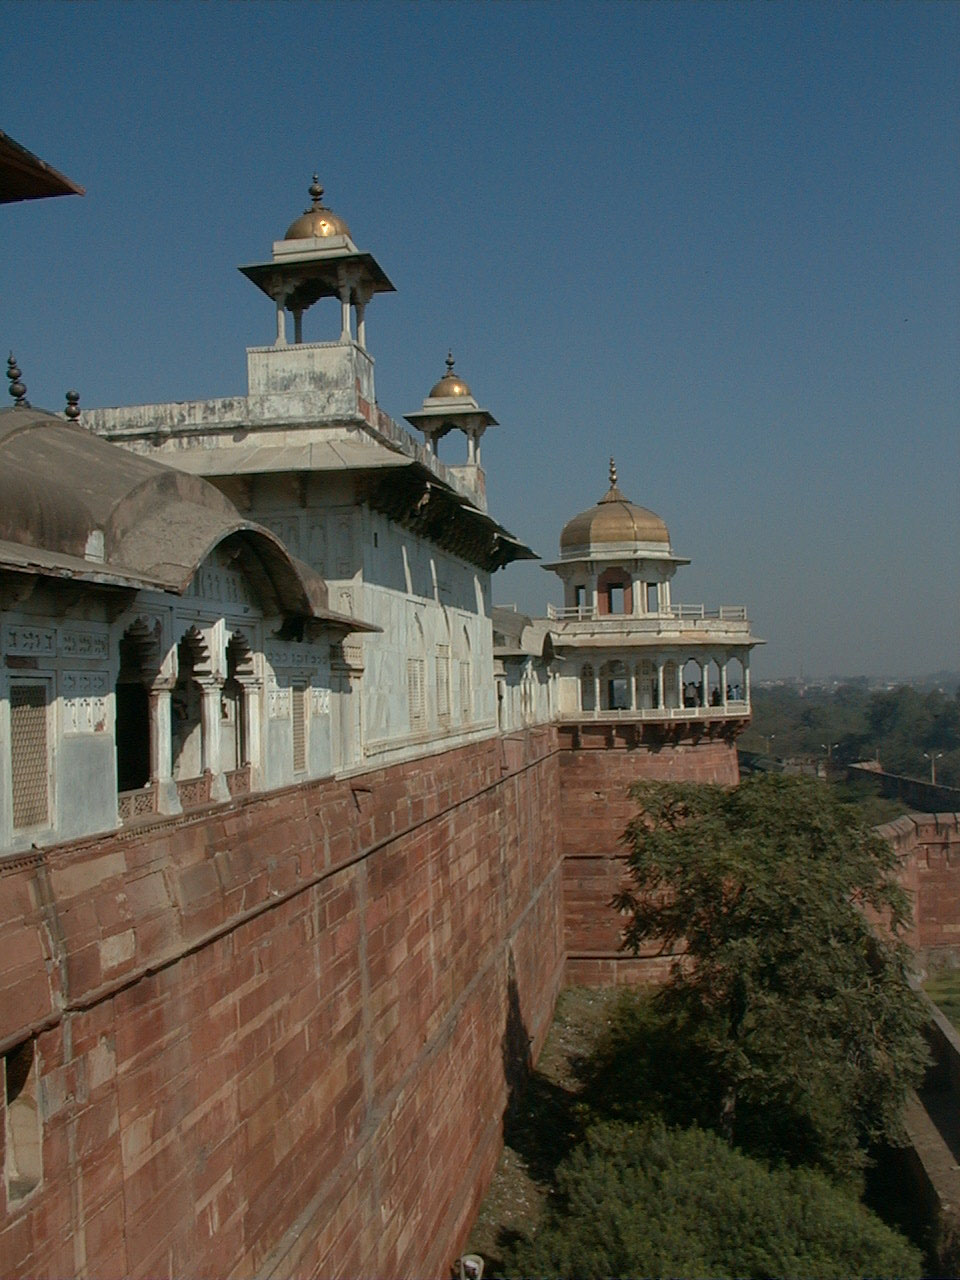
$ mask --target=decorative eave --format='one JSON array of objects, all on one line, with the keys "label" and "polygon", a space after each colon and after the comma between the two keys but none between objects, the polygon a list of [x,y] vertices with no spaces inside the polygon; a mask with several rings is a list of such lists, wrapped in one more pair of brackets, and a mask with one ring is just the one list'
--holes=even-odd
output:
[{"label": "decorative eave", "polygon": [[[284,296],[286,309],[306,309],[323,297],[338,297],[343,284],[361,282],[373,293],[395,291],[395,287],[370,253],[355,251],[330,253],[306,251],[301,255],[241,266],[239,270],[272,300]],[[300,242],[305,246],[315,244],[312,240]]]},{"label": "decorative eave", "polygon": [[537,558],[536,553],[494,520],[418,463],[411,463],[409,467],[383,475],[365,475],[360,482],[360,495],[371,507],[409,531],[432,542],[451,554],[489,572],[493,572],[516,560]]}]

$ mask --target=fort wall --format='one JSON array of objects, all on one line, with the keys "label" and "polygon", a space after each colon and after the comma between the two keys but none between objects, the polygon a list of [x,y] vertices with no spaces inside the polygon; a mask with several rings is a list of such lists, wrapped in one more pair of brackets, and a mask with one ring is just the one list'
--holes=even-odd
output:
[{"label": "fort wall", "polygon": [[613,984],[658,983],[669,974],[670,956],[660,956],[654,944],[636,958],[619,951],[619,919],[610,907],[611,896],[622,884],[626,852],[620,837],[636,810],[628,789],[640,780],[685,781],[735,785],[739,780],[735,739],[722,736],[712,738],[682,731],[668,740],[656,738],[652,726],[639,736],[634,725],[561,726],[559,764],[561,807],[560,837],[563,860],[565,926],[567,954],[565,978],[568,985],[608,986]]},{"label": "fort wall", "polygon": [[211,1275],[438,1276],[448,1274],[498,1157],[507,1092],[528,1053],[536,1054],[548,1027],[564,964],[556,731],[540,728],[350,778],[314,782],[12,859],[0,870],[0,1048],[8,1057],[34,1035],[42,1136],[42,1178],[32,1191],[0,1179],[0,1254],[5,1275]]},{"label": "fort wall", "polygon": [[909,814],[877,828],[903,859],[901,881],[914,897],[914,927],[904,938],[918,955],[921,965],[960,961],[960,813]]}]

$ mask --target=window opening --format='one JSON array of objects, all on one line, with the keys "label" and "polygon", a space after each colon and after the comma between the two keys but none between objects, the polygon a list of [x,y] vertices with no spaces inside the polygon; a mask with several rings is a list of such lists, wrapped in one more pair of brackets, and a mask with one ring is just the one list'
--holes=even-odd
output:
[{"label": "window opening", "polygon": [[658,583],[646,583],[646,611],[649,613],[657,613],[659,610]]},{"label": "window opening", "polygon": [[611,584],[608,589],[608,610],[610,614],[623,614],[625,611],[625,591],[623,585],[615,585]]}]

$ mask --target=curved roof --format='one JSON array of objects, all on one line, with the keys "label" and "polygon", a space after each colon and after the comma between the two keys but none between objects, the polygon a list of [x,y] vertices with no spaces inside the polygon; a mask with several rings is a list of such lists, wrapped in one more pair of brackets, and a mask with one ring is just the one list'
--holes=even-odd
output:
[{"label": "curved roof", "polygon": [[328,617],[326,584],[308,567],[293,559],[273,533],[244,519],[234,505],[210,483],[113,445],[75,424],[26,405],[0,411],[0,541],[41,551],[41,557],[19,557],[55,571],[58,562],[78,577],[87,565],[92,577],[107,580],[110,572],[130,584],[183,593],[206,556],[227,539],[264,602],[275,600],[278,613]]},{"label": "curved roof", "polygon": [[607,492],[596,505],[576,516],[565,525],[561,533],[560,546],[561,554],[599,546],[627,546],[638,543],[649,544],[663,544],[669,549],[669,532],[663,520],[653,512],[630,502],[619,489],[614,481]]}]

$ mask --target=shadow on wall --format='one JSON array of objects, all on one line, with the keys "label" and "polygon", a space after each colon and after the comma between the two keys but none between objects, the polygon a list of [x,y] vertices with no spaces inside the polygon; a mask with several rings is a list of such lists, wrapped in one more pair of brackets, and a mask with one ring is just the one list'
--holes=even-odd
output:
[{"label": "shadow on wall", "polygon": [[510,1133],[516,1126],[519,1119],[519,1112],[532,1067],[531,1042],[521,1011],[513,951],[508,952],[507,993],[507,1009],[505,1026],[501,1047],[504,1077],[507,1088],[507,1098],[503,1121],[504,1140],[509,1142]]}]

